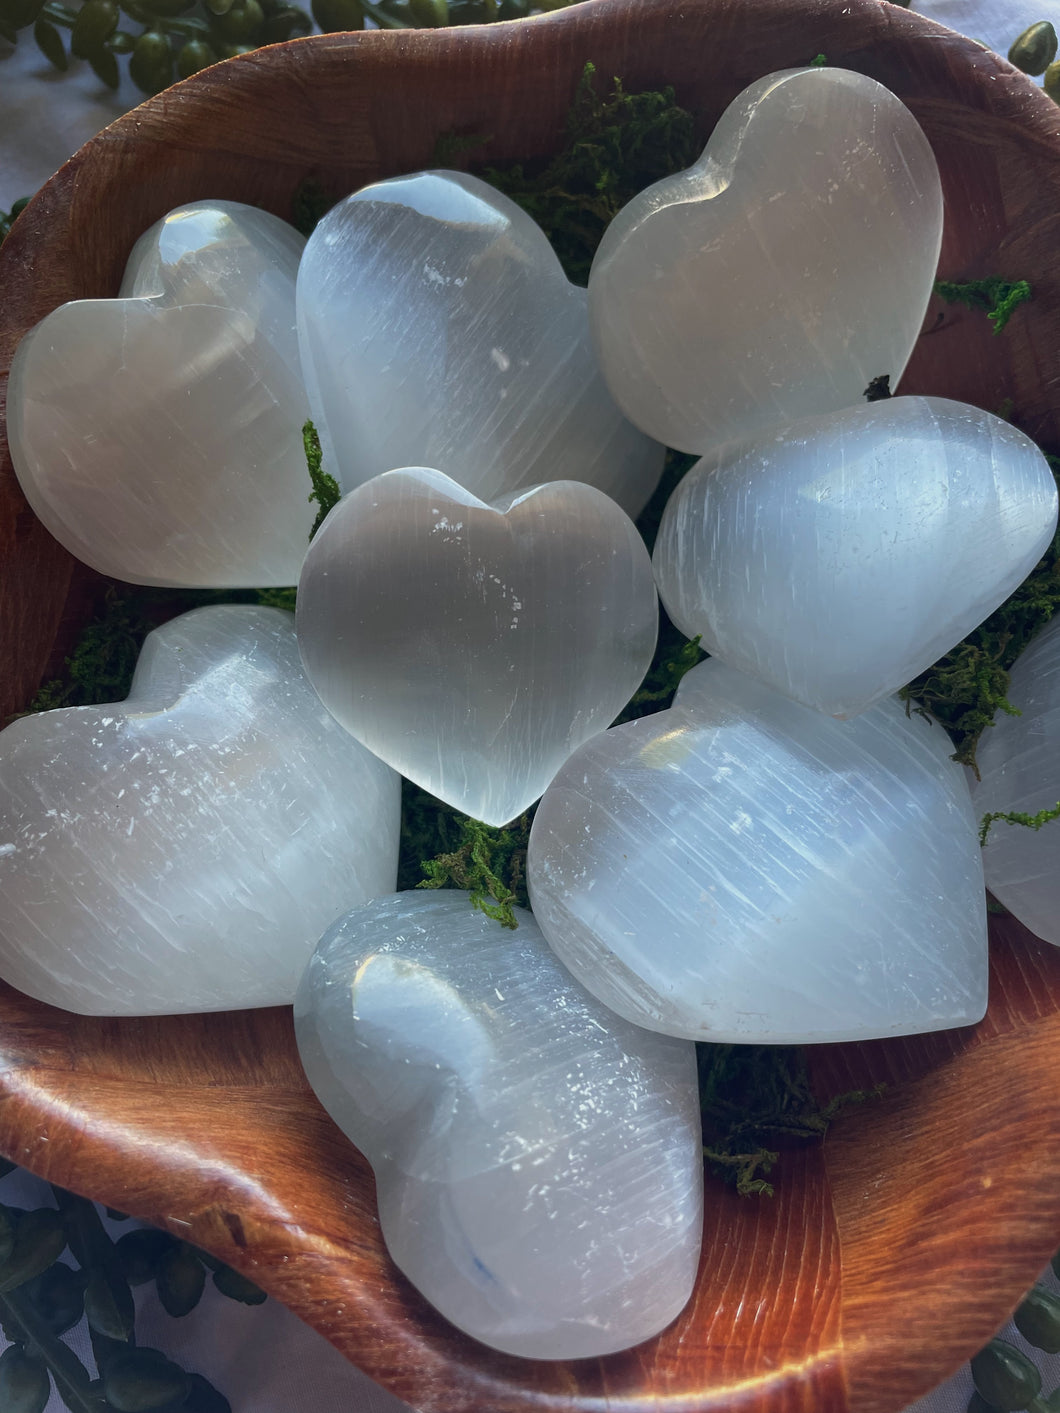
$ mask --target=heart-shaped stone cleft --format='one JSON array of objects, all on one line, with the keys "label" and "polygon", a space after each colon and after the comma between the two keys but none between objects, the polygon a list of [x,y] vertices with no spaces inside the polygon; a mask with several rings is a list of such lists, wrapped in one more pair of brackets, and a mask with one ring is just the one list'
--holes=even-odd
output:
[{"label": "heart-shaped stone cleft", "polygon": [[[982,735],[975,751],[981,779],[972,796],[979,817],[994,813],[1019,813],[1031,818],[1054,810],[1060,800],[1060,619],[1053,618],[1019,657],[1012,669],[1006,697],[1019,714],[998,713],[992,727]],[[999,900],[1039,938],[1060,946],[1060,819],[1044,821],[1038,829],[1001,820],[991,823],[983,855],[986,884]]]},{"label": "heart-shaped stone cleft", "polygon": [[8,436],[19,483],[39,519],[70,552],[102,573],[133,583],[179,587],[281,586],[296,583],[313,519],[300,429],[309,415],[298,355],[293,292],[304,239],[278,218],[249,206],[216,200],[177,208],[147,232],[133,249],[118,299],[81,300],[60,306],[22,340],[13,361],[8,398]]},{"label": "heart-shaped stone cleft", "polygon": [[400,802],[400,779],[332,721],[300,669],[292,615],[268,608],[230,605],[196,609],[152,632],[145,642],[129,697],[124,703],[56,710],[19,719],[0,734],[0,971],[6,981],[40,1000],[86,1015],[151,1015],[289,1004],[320,932],[350,906],[393,889],[396,879]]},{"label": "heart-shaped stone cleft", "polygon": [[537,799],[570,753],[612,721],[639,685],[651,661],[659,621],[649,556],[632,522],[608,496],[581,482],[554,482],[487,504],[439,471],[408,467],[387,473],[347,494],[332,511],[311,544],[299,585],[297,607],[298,636],[306,671],[328,709],[359,740],[409,779],[476,819],[498,826],[515,818]]},{"label": "heart-shaped stone cleft", "polygon": [[987,941],[982,862],[968,786],[946,733],[891,698],[850,722],[836,721],[779,695],[713,658],[685,675],[672,709],[601,733],[564,765],[538,807],[529,841],[528,880],[534,916],[561,961],[601,1001],[636,1024],[685,1038],[719,1042],[785,1044],[882,1038],[965,1025],[982,1019],[987,1003]]},{"label": "heart-shaped stone cleft", "polygon": [[459,172],[429,171],[373,184],[347,198],[324,217],[308,242],[298,278],[298,322],[308,394],[327,459],[347,491],[384,472],[404,466],[435,466],[488,502],[533,484],[570,479],[586,481],[612,496],[632,517],[640,513],[661,475],[664,448],[635,429],[619,411],[602,377],[590,336],[586,291],[569,283],[542,229],[511,200],[479,179]]},{"label": "heart-shaped stone cleft", "polygon": [[895,387],[920,332],[941,246],[942,196],[934,155],[918,123],[894,94],[861,73],[826,67],[774,72],[746,88],[722,115],[700,160],[693,167],[645,189],[620,211],[601,240],[589,278],[589,302],[593,333],[608,386],[628,418],[654,438],[689,453],[709,452],[720,442],[750,437],[775,425],[857,404],[871,380],[886,374]]},{"label": "heart-shaped stone cleft", "polygon": [[666,506],[654,552],[656,579],[665,610],[686,635],[701,635],[704,649],[792,697],[832,715],[850,717],[910,681],[968,634],[1016,589],[1050,544],[1057,522],[1057,485],[1047,462],[1034,443],[1007,422],[971,406],[939,398],[899,397],[796,423],[741,444],[729,445],[694,465]]},{"label": "heart-shaped stone cleft", "polygon": [[460,1329],[504,1352],[539,1359],[595,1358],[636,1344],[669,1325],[691,1295],[698,1265],[703,1211],[701,1130],[694,1046],[632,1026],[595,1001],[556,961],[531,915],[517,908],[518,929],[511,934],[470,906],[467,893],[403,893],[364,905],[338,921],[321,940],[298,994],[294,1018],[302,1064],[322,1104],[374,1167],[383,1235],[394,1262],[432,1304]]}]

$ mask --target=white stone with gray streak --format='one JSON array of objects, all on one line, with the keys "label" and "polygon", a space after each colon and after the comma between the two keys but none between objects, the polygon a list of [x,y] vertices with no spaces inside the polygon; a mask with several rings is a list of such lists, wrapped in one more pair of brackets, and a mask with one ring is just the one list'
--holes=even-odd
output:
[{"label": "white stone with gray streak", "polygon": [[888,374],[893,391],[918,336],[933,283],[941,243],[942,195],[935,159],[923,131],[896,95],[862,74],[829,66],[771,73],[744,90],[723,114],[697,164],[644,190],[620,211],[601,240],[590,274],[589,301],[593,332],[608,386],[628,417],[650,435],[685,452],[700,453],[806,415],[827,413],[858,403],[871,379]]},{"label": "white stone with gray streak", "polygon": [[351,906],[393,888],[396,876],[400,798],[400,779],[332,721],[300,670],[292,615],[268,608],[230,605],[197,609],[155,630],[145,642],[128,699],[107,705],[60,709],[19,719],[0,734],[0,975],[39,1000],[87,1015],[140,1015],[209,1011],[289,1003],[322,928]]},{"label": "white stone with gray streak", "polygon": [[634,1022],[666,1033],[705,1041],[782,1044],[871,1039],[967,1025],[983,1017],[987,999],[987,943],[982,864],[968,787],[947,735],[891,698],[850,722],[838,722],[777,694],[713,658],[684,677],[672,709],[612,729],[589,742],[560,771],[538,807],[529,843],[528,878],[534,915],[560,960],[604,1003]]},{"label": "white stone with gray streak", "polygon": [[389,470],[409,466],[435,466],[487,501],[548,480],[584,480],[611,495],[633,517],[643,508],[661,474],[664,450],[623,418],[603,380],[590,337],[586,291],[569,283],[543,231],[512,201],[479,179],[460,172],[430,171],[380,182],[356,192],[325,216],[309,240],[298,278],[299,334],[310,402],[327,457],[345,491]]},{"label": "white stone with gray streak", "polygon": [[304,239],[269,213],[234,202],[208,201],[177,208],[140,238],[131,254],[118,298],[82,300],[60,306],[23,339],[13,361],[8,397],[8,434],[13,461],[25,496],[46,527],[71,553],[104,574],[138,584],[213,588],[291,585],[297,581],[313,517],[300,431],[308,413],[295,332],[294,283]]},{"label": "white stone with gray streak", "polygon": [[611,499],[586,484],[558,481],[486,504],[438,470],[410,468],[387,473],[351,492],[334,508],[312,543],[298,588],[298,637],[307,672],[328,708],[351,733],[407,777],[466,814],[496,826],[510,821],[537,799],[561,764],[581,743],[610,724],[637,688],[652,658],[658,619],[649,555],[633,524]]},{"label": "white stone with gray streak", "polygon": [[440,1312],[469,1335],[508,1353],[539,1359],[594,1358],[637,1344],[671,1323],[691,1295],[699,1257],[702,1217],[702,1143],[694,1048],[686,1042],[651,1034],[608,1012],[558,965],[530,914],[517,908],[514,933],[471,907],[466,893],[413,893],[384,898],[352,911],[325,934],[307,970],[294,1010],[302,1063],[322,1103],[375,1169],[382,1231],[395,1263]]},{"label": "white stone with gray streak", "polygon": [[1057,485],[1042,454],[1030,439],[999,417],[946,399],[903,396],[792,424],[705,457],[682,480],[666,507],[653,556],[660,596],[670,617],[688,636],[700,635],[705,649],[792,697],[832,715],[850,717],[910,681],[969,633],[1015,590],[1048,547],[1057,522]]}]

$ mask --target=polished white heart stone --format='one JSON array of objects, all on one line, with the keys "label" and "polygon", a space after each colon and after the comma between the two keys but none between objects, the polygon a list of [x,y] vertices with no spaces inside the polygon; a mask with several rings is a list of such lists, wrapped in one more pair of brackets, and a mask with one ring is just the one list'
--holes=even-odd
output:
[{"label": "polished white heart stone", "polygon": [[289,1003],[320,932],[343,910],[395,887],[401,787],[397,776],[338,727],[323,708],[300,669],[292,615],[268,608],[230,605],[202,608],[174,620],[147,636],[127,701],[21,717],[0,734],[0,976],[38,1000],[88,1015],[140,1015],[208,1011]]},{"label": "polished white heart stone", "polygon": [[660,596],[672,620],[689,636],[701,635],[703,648],[800,701],[833,715],[850,717],[911,680],[969,633],[1019,585],[1048,546],[1057,522],[1057,490],[1047,463],[1035,444],[1005,421],[967,405],[937,398],[899,397],[792,424],[744,443],[726,446],[695,464],[666,506],[653,559]]},{"label": "polished white heart stone", "polygon": [[493,826],[509,822],[536,800],[568,755],[614,719],[641,681],[652,657],[657,629],[657,604],[648,554],[632,522],[607,496],[585,484],[555,481],[488,504],[437,470],[408,468],[387,473],[345,495],[311,543],[297,593],[298,636],[307,673],[327,707],[354,736],[405,776],[458,809]]},{"label": "polished white heart stone", "polygon": [[461,1330],[506,1353],[541,1359],[594,1358],[637,1344],[671,1323],[691,1295],[699,1258],[702,1220],[702,1140],[694,1046],[632,1026],[595,1001],[555,960],[530,914],[518,908],[514,934],[471,907],[466,893],[403,893],[356,908],[329,930],[314,955],[295,1002],[295,1023],[302,1064],[323,1105],[375,1169],[382,1232],[394,1262],[432,1304]]},{"label": "polished white heart stone", "polygon": [[643,508],[661,474],[664,451],[625,420],[604,383],[591,342],[585,290],[569,283],[543,231],[514,202],[474,176],[437,170],[376,183],[352,195],[324,217],[308,242],[298,278],[298,326],[309,396],[326,455],[345,491],[393,468],[415,465],[435,466],[487,501],[539,482],[571,479],[589,482],[610,495],[633,517]]},{"label": "polished white heart stone", "polygon": [[751,85],[727,108],[697,164],[644,190],[619,212],[599,245],[589,280],[590,318],[604,374],[616,400],[633,423],[664,443],[694,454],[809,414],[822,414],[856,404],[871,380],[886,373],[894,388],[920,331],[942,241],[942,195],[936,164],[925,134],[895,95],[863,74],[826,67],[774,72]]},{"label": "polished white heart stone", "polygon": [[968,786],[946,733],[889,699],[851,722],[838,722],[791,701],[713,658],[686,675],[671,709],[612,729],[587,744],[563,767],[540,803],[529,840],[528,879],[534,915],[561,962],[606,1005],[641,1026],[697,1040],[783,1044],[870,1039],[966,1025],[983,1017],[987,999],[987,939],[982,864]]},{"label": "polished white heart stone", "polygon": [[308,415],[295,332],[294,284],[304,239],[281,220],[263,211],[232,202],[210,201],[177,208],[148,231],[133,248],[118,299],[77,300],[54,311],[22,340],[13,361],[7,407],[7,429],[14,465],[27,500],[47,528],[70,552],[105,575],[140,584],[199,587],[278,586],[296,583],[313,520],[300,430]]},{"label": "polished white heart stone", "polygon": [[[975,750],[981,779],[972,796],[979,817],[992,813],[1025,813],[1033,816],[1060,803],[1060,619],[1054,618],[1020,655],[1012,670],[1006,698],[1020,713],[1017,717],[999,712],[992,727],[984,732]],[[997,820],[990,827],[983,856],[986,885],[1005,906],[1039,938],[1060,946],[1060,820],[1051,820],[1038,830]]]}]

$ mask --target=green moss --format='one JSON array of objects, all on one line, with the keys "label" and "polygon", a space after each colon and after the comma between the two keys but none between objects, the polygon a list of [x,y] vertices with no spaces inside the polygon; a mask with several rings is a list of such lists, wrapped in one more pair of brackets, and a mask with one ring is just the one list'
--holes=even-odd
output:
[{"label": "green moss", "polygon": [[[1032,638],[1060,607],[1060,530],[1040,562],[1014,594],[962,642],[902,690],[902,697],[945,725],[955,743],[954,758],[977,771],[975,750],[983,731],[991,725],[998,711],[1018,714],[1007,698],[1010,667]],[[1047,457],[1056,476],[1060,460]]]},{"label": "green moss", "polygon": [[704,1126],[704,1155],[716,1176],[735,1186],[742,1195],[772,1195],[773,1187],[766,1179],[779,1157],[781,1149],[821,1140],[841,1109],[880,1095],[884,1086],[841,1094],[821,1105],[812,1094],[803,1048],[756,1045],[698,1045],[697,1052],[701,1104]]},{"label": "green moss", "polygon": [[673,88],[629,95],[618,78],[613,79],[610,90],[600,93],[595,66],[587,63],[569,115],[563,148],[546,163],[521,163],[487,169],[482,176],[522,206],[547,232],[570,280],[586,284],[592,258],[603,232],[621,207],[646,186],[695,162],[701,150],[692,116],[677,104]]},{"label": "green moss", "polygon": [[456,815],[454,820],[460,834],[455,847],[422,863],[425,878],[415,886],[427,889],[459,888],[469,890],[471,905],[512,930],[518,926],[513,910],[514,906],[529,907],[525,879],[526,855],[532,812],[528,812],[508,827],[494,828],[464,816]]},{"label": "green moss", "polygon": [[936,281],[935,292],[949,303],[960,302],[972,309],[984,312],[993,325],[995,335],[1000,334],[1018,306],[1032,298],[1031,287],[1027,281],[1007,281],[997,275],[967,282]]},{"label": "green moss", "polygon": [[320,183],[312,178],[307,178],[299,186],[292,200],[291,223],[303,236],[310,236],[318,223],[336,203],[336,198],[328,194]]},{"label": "green moss", "polygon": [[81,634],[70,657],[66,659],[66,670],[63,676],[43,683],[26,710],[35,712],[63,707],[97,704],[121,700],[127,695],[143,639],[158,620],[158,597],[156,592],[123,585],[111,585],[106,591],[101,609]]},{"label": "green moss", "polygon": [[1060,817],[1060,801],[1056,805],[1044,809],[1033,815],[1026,812],[991,812],[984,815],[980,823],[979,839],[981,845],[985,846],[993,823],[999,822],[1026,827],[1036,832],[1046,824]]},{"label": "green moss", "polygon": [[307,419],[301,430],[308,474],[312,485],[308,500],[319,505],[318,513],[311,528],[309,537],[311,541],[329,513],[341,497],[341,490],[335,478],[323,470],[323,460],[320,439],[313,422]]}]

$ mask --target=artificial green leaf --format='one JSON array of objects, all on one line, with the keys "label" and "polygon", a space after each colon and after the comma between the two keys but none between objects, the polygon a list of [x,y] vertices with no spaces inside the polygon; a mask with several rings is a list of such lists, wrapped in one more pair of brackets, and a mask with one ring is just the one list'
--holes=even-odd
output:
[{"label": "artificial green leaf", "polygon": [[14,1238],[10,1255],[0,1267],[0,1294],[12,1291],[41,1273],[55,1262],[67,1245],[67,1236],[60,1214],[53,1208],[42,1208],[29,1211],[13,1209],[15,1217]]},{"label": "artificial green leaf", "polygon": [[205,1269],[187,1245],[181,1243],[164,1254],[159,1262],[156,1274],[157,1291],[163,1308],[173,1317],[183,1317],[197,1306],[203,1295],[205,1284]]},{"label": "artificial green leaf", "polygon": [[46,1366],[40,1358],[29,1355],[21,1344],[11,1344],[0,1357],[0,1408],[5,1413],[43,1413],[51,1394],[51,1384]]},{"label": "artificial green leaf", "polygon": [[256,1305],[266,1302],[267,1293],[246,1277],[229,1266],[222,1264],[215,1269],[212,1277],[215,1287],[223,1294],[229,1298],[248,1305]]},{"label": "artificial green leaf", "polygon": [[45,58],[60,71],[65,72],[70,64],[59,31],[45,19],[38,18],[34,27],[34,39]]}]

